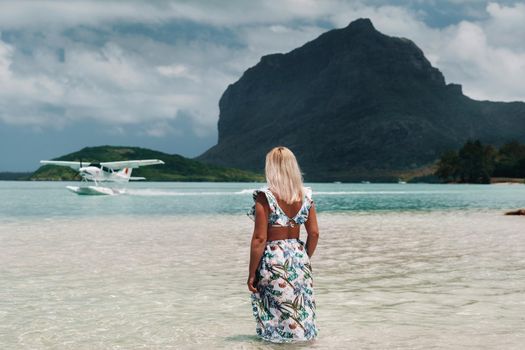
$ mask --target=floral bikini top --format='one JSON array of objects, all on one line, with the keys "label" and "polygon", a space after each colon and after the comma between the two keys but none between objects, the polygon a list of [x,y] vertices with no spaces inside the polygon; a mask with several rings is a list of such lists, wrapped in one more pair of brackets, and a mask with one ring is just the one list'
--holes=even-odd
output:
[{"label": "floral bikini top", "polygon": [[[313,204],[312,191],[310,187],[304,187],[304,195],[301,208],[293,218],[289,218],[280,207],[275,197],[268,187],[264,187],[253,191],[253,201],[255,202],[258,195],[261,192],[265,194],[271,211],[268,219],[268,223],[273,226],[285,226],[294,227],[296,223],[299,225],[303,224],[308,220],[309,210]],[[255,203],[253,205],[247,214],[251,219],[255,221]]]}]

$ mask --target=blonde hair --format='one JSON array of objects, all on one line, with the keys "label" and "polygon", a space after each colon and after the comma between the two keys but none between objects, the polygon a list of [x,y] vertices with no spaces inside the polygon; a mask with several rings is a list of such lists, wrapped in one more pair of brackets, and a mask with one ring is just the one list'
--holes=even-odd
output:
[{"label": "blonde hair", "polygon": [[269,189],[285,202],[289,204],[302,200],[304,194],[302,174],[295,156],[287,147],[280,146],[272,149],[266,156],[265,173],[266,179]]}]

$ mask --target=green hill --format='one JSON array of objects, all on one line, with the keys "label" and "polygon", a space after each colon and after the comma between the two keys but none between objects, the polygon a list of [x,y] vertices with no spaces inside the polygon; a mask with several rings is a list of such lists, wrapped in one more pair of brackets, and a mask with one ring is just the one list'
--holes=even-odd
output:
[{"label": "green hill", "polygon": [[[218,181],[233,182],[264,181],[263,175],[253,172],[207,164],[178,155],[172,155],[157,151],[143,148],[133,147],[104,146],[86,147],[79,151],[56,158],[53,160],[74,161],[82,161],[87,165],[91,162],[98,162],[143,159],[160,159],[166,163],[162,165],[148,166],[133,170],[133,176],[143,176],[150,181]],[[29,180],[80,180],[80,177],[76,171],[67,167],[46,165],[41,167],[30,176]]]}]

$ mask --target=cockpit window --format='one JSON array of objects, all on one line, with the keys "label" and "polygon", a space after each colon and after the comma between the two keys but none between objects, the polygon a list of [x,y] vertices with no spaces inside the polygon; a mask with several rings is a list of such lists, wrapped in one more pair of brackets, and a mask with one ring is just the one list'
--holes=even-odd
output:
[{"label": "cockpit window", "polygon": [[113,171],[113,169],[103,166],[100,168],[105,172],[112,173]]}]

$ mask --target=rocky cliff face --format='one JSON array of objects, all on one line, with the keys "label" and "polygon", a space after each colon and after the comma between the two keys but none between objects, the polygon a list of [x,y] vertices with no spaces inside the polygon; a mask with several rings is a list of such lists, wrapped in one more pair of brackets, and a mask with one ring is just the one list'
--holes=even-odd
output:
[{"label": "rocky cliff face", "polygon": [[463,96],[460,85],[446,83],[440,71],[432,66],[418,47],[408,39],[387,36],[377,31],[369,19],[358,19],[345,28],[329,31],[305,45],[286,54],[274,54],[262,57],[257,65],[247,70],[239,80],[227,88],[220,100],[219,143],[197,158],[205,162],[260,171],[264,166],[264,156],[269,149],[278,145],[288,146],[296,153],[307,180],[355,180],[393,177],[401,171],[418,168],[433,163],[444,150],[459,147],[469,138],[479,138],[483,141],[497,144],[514,139],[525,141],[525,104],[520,102],[513,103],[479,102]]}]

